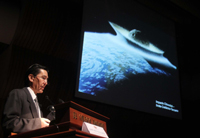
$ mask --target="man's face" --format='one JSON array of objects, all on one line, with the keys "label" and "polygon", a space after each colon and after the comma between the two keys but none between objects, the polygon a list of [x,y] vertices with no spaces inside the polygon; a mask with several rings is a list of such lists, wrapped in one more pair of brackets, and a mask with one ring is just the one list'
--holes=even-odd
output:
[{"label": "man's face", "polygon": [[35,94],[42,93],[43,93],[44,88],[45,88],[48,83],[48,74],[46,70],[40,69],[40,73],[38,74],[36,74],[38,75],[34,77],[33,75],[31,80],[29,77],[29,79],[32,83],[32,85],[30,86],[33,90],[35,93]]}]

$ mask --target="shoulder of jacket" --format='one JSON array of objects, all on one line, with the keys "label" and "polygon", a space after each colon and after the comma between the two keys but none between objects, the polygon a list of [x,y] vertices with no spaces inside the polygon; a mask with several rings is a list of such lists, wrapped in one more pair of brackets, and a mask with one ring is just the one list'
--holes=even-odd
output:
[{"label": "shoulder of jacket", "polygon": [[15,94],[20,95],[24,95],[28,92],[25,91],[28,91],[26,87],[25,87],[21,89],[13,89],[10,93],[10,95]]}]

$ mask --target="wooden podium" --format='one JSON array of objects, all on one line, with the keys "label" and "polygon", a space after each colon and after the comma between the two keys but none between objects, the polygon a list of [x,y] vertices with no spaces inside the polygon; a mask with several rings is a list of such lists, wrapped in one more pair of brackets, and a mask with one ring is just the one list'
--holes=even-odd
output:
[{"label": "wooden podium", "polygon": [[107,127],[106,123],[109,119],[109,118],[91,110],[72,101],[70,101],[65,103],[59,104],[54,106],[56,110],[56,120],[48,127],[34,130],[22,133],[20,133],[16,135],[10,136],[10,138],[19,138],[24,137],[28,138],[32,137],[43,138],[54,138],[58,137],[67,138],[102,138],[102,137],[91,134],[81,131],[82,126],[83,122],[87,122],[95,125],[103,127],[106,132],[107,132]]}]

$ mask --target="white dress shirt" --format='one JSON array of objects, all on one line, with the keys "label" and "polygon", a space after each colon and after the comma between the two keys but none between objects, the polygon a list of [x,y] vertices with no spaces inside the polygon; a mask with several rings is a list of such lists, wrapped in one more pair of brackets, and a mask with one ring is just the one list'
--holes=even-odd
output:
[{"label": "white dress shirt", "polygon": [[38,108],[37,107],[37,102],[36,104],[37,97],[33,90],[29,87],[27,87],[28,90],[32,98],[34,103],[35,103],[36,109],[38,109],[38,112],[39,117],[41,118],[41,114],[39,104],[38,102]]}]

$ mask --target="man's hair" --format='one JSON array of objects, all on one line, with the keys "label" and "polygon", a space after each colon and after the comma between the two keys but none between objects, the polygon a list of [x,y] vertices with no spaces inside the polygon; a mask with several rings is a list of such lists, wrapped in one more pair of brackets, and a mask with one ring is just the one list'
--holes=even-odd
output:
[{"label": "man's hair", "polygon": [[30,82],[28,77],[30,73],[31,75],[32,73],[35,77],[36,76],[40,73],[40,69],[47,70],[45,71],[49,72],[48,68],[42,65],[38,64],[34,64],[32,65],[28,68],[28,69],[25,74],[25,80],[24,78],[25,86],[25,87],[29,87],[30,86]]}]

